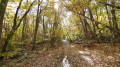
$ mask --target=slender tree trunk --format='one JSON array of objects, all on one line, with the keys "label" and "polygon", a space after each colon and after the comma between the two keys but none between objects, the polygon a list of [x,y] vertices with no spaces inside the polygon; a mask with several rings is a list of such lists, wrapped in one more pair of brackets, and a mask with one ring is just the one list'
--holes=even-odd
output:
[{"label": "slender tree trunk", "polygon": [[[118,26],[116,18],[115,9],[113,6],[111,11],[112,15],[113,27],[117,32],[118,30]],[[115,5],[115,2],[112,2],[113,5]]]},{"label": "slender tree trunk", "polygon": [[36,42],[36,38],[39,25],[40,20],[39,22],[40,17],[39,13],[40,15],[41,11],[40,7],[41,9],[40,4],[38,4],[37,15],[36,20],[36,24],[35,29],[33,42],[33,46],[32,50],[36,49],[35,48]]},{"label": "slender tree trunk", "polygon": [[[95,25],[94,21],[92,21],[93,29],[94,32],[93,33],[94,37],[96,37],[96,32]],[[94,19],[92,13],[91,9],[88,7],[89,12],[91,20],[92,19]]]},{"label": "slender tree trunk", "polygon": [[24,43],[25,36],[26,30],[25,32],[26,20],[26,16],[23,21],[23,25],[22,32],[22,43]]},{"label": "slender tree trunk", "polygon": [[3,21],[6,9],[8,1],[9,0],[1,0],[0,7],[0,46],[2,43],[1,39],[2,31]]},{"label": "slender tree trunk", "polygon": [[44,20],[44,15],[43,18],[43,32],[44,34],[43,35],[45,39],[46,32]]},{"label": "slender tree trunk", "polygon": [[[114,31],[113,32],[113,37],[112,35],[113,39],[112,42],[113,40],[113,45],[115,45],[115,39],[117,32],[115,31],[119,31],[117,22],[116,18],[115,14],[116,16],[115,12],[115,8],[112,6],[112,11],[111,9],[112,17],[113,27]],[[116,5],[115,4],[115,2],[112,2],[112,5]]]},{"label": "slender tree trunk", "polygon": [[3,22],[5,23],[3,23],[5,27],[4,26],[5,34],[5,39],[7,36],[7,23]]},{"label": "slender tree trunk", "polygon": [[[102,35],[101,31],[97,23],[95,23],[96,26],[99,32],[98,36],[97,34],[98,38],[97,36],[97,41],[99,44],[102,36]],[[98,22],[98,17],[97,8],[96,11],[97,20]]]},{"label": "slender tree trunk", "polygon": [[[88,36],[88,30],[87,25],[86,18],[84,18],[83,21],[84,28],[86,33],[86,37],[85,35],[86,39]],[[85,15],[85,12],[83,10],[83,15]]]},{"label": "slender tree trunk", "polygon": [[85,36],[87,36],[86,28],[85,27],[84,23],[81,18],[80,16],[80,21],[82,25]]},{"label": "slender tree trunk", "polygon": [[109,22],[109,25],[112,29],[112,25],[110,15],[108,11],[107,5],[105,5],[106,10]]},{"label": "slender tree trunk", "polygon": [[[109,14],[109,12],[106,4],[105,6],[106,10],[109,22],[109,24],[110,28],[113,28],[114,29],[112,25],[111,18]],[[111,34],[111,40],[113,40],[109,42],[113,42],[114,46],[115,45],[114,40],[113,34],[114,35],[113,33],[115,33],[111,30],[110,29]]]},{"label": "slender tree trunk", "polygon": [[[90,39],[93,38],[93,32],[85,17],[84,17],[84,23],[86,28],[87,36],[86,35],[87,39]],[[85,16],[85,11],[83,11],[83,14]],[[89,33],[91,33],[89,34]],[[88,30],[89,30],[89,31]],[[91,35],[90,34],[91,34]]]},{"label": "slender tree trunk", "polygon": [[[52,29],[52,24],[53,23],[49,22],[51,28],[50,29],[50,33],[49,31],[50,35],[51,43],[51,48],[53,43],[52,40],[52,36],[53,38],[52,33],[53,27]],[[51,19],[51,18],[50,17],[50,19]]]},{"label": "slender tree trunk", "polygon": [[32,37],[32,41],[33,41],[34,35],[34,28],[35,30],[34,25],[34,15],[33,17],[32,28],[32,35],[33,33]]},{"label": "slender tree trunk", "polygon": [[26,18],[25,29],[25,39],[29,38],[28,37],[27,33],[29,32],[29,24],[28,26],[29,22],[29,18],[27,16]]},{"label": "slender tree trunk", "polygon": [[16,31],[12,29],[8,35],[7,36],[7,40],[6,38],[5,43],[2,49],[2,52],[5,52],[6,50],[7,44],[8,46],[9,41],[13,36],[15,32]]},{"label": "slender tree trunk", "polygon": [[[100,29],[97,23],[95,23],[96,26],[99,31]],[[96,12],[97,20],[98,22],[98,14],[96,9]],[[102,37],[102,34],[100,30],[99,32]]]},{"label": "slender tree trunk", "polygon": [[55,35],[56,35],[56,31],[58,27],[58,22],[57,21],[58,17],[57,19],[57,13],[55,13],[55,17],[53,25],[53,28],[51,41],[52,45],[51,43],[52,47],[55,47],[55,44],[58,40]]},{"label": "slender tree trunk", "polygon": [[56,13],[55,16],[55,20],[53,24],[52,32],[51,43],[51,47],[54,47],[55,45],[56,40],[55,39],[55,34],[56,22]]}]

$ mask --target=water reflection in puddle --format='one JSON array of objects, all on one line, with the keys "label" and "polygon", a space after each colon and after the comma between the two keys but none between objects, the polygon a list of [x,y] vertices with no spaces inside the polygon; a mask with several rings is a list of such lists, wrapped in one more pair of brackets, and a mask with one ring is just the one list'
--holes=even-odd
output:
[{"label": "water reflection in puddle", "polygon": [[66,40],[62,40],[63,44],[66,44],[66,46],[69,42]]},{"label": "water reflection in puddle", "polygon": [[86,51],[78,51],[78,53],[83,54],[90,54],[90,52]]},{"label": "water reflection in puddle", "polygon": [[67,56],[65,56],[62,62],[63,66],[64,67],[70,67],[69,60],[68,62]]},{"label": "water reflection in puddle", "polygon": [[62,40],[62,42],[67,42],[68,44],[68,41],[66,40]]},{"label": "water reflection in puddle", "polygon": [[49,57],[53,54],[49,54],[48,57]]},{"label": "water reflection in puddle", "polygon": [[71,45],[71,48],[76,47],[73,45]]},{"label": "water reflection in puddle", "polygon": [[94,63],[92,59],[88,56],[81,56],[82,58],[86,60],[89,64],[94,65]]}]

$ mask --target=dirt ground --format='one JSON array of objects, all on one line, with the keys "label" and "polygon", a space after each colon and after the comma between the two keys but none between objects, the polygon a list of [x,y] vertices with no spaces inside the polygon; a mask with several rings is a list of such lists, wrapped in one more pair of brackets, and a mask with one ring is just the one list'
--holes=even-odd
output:
[{"label": "dirt ground", "polygon": [[[109,44],[97,44],[91,47],[84,47],[80,44],[78,44],[68,43],[68,42],[64,40],[60,46],[55,48],[41,47],[40,45],[36,45],[36,50],[32,51],[28,50],[24,55],[16,59],[8,60],[11,62],[7,62],[9,61],[7,60],[2,61],[1,65],[0,67],[119,67],[120,65],[120,47],[118,43],[117,45],[119,46],[109,46]],[[63,60],[66,56],[67,64],[68,62],[69,66],[65,66],[65,63],[64,65]]]}]

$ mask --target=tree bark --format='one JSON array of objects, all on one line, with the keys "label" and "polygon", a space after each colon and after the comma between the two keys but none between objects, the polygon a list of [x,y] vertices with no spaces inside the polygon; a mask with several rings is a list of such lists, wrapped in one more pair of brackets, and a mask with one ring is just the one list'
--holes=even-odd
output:
[{"label": "tree bark", "polygon": [[26,25],[26,16],[23,20],[23,24],[22,33],[22,43],[24,43],[26,30],[25,31]]},{"label": "tree bark", "polygon": [[[87,39],[89,39],[93,38],[93,31],[92,30],[85,17],[84,18],[84,23],[86,28],[87,36],[86,35]],[[85,16],[85,11],[83,9],[83,16]],[[91,35],[90,36],[90,34],[91,34]]]},{"label": "tree bark", "polygon": [[109,25],[112,29],[112,25],[110,16],[108,10],[107,5],[105,5],[106,10],[109,22]]},{"label": "tree bark", "polygon": [[0,7],[0,46],[2,43],[1,39],[2,31],[3,21],[6,9],[8,1],[9,0],[1,0]]},{"label": "tree bark", "polygon": [[[115,37],[118,37],[116,36],[117,34],[118,33],[114,32],[120,30],[118,28],[118,26],[116,18],[115,10],[114,6],[112,6],[112,11],[111,9],[112,16],[113,28],[114,30],[116,31],[113,31],[113,34],[112,39],[113,37],[112,42],[114,46],[115,44]],[[116,5],[115,4],[115,2],[112,1],[112,5]]]},{"label": "tree bark", "polygon": [[41,9],[40,4],[38,4],[37,15],[36,19],[36,23],[34,35],[33,44],[32,50],[36,49],[35,48],[36,42],[36,38],[39,25],[40,20],[39,22],[40,16],[39,14],[41,13]]},{"label": "tree bark", "polygon": [[[96,36],[96,32],[95,25],[94,21],[92,21],[93,29],[93,34],[95,38]],[[92,13],[91,9],[88,7],[89,12],[91,20],[92,19],[94,19]]]},{"label": "tree bark", "polygon": [[87,32],[83,21],[82,20],[80,16],[80,21],[82,25],[85,36],[87,36]]},{"label": "tree bark", "polygon": [[53,26],[52,30],[53,28],[52,32],[51,43],[51,47],[55,47],[56,45],[56,43],[59,39],[59,37],[56,37],[57,33],[56,35],[56,31],[58,27],[58,16],[57,18],[58,14],[56,13],[55,12],[54,24],[53,22]]},{"label": "tree bark", "polygon": [[44,16],[43,17],[43,31],[44,35],[43,33],[44,39],[46,37],[45,34],[46,36],[46,31],[45,27]]},{"label": "tree bark", "polygon": [[[112,17],[113,27],[117,32],[118,30],[118,26],[116,18],[115,10],[116,9],[112,6],[112,11],[111,9]],[[114,5],[115,5],[115,2],[112,2],[112,5]]]}]

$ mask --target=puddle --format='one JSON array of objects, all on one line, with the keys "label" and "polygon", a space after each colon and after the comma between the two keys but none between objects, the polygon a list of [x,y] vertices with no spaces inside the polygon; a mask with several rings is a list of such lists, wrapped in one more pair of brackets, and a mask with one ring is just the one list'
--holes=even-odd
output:
[{"label": "puddle", "polygon": [[112,56],[108,56],[107,59],[107,61],[113,60],[111,61],[115,60]]},{"label": "puddle", "polygon": [[71,49],[72,48],[76,46],[71,45]]},{"label": "puddle", "polygon": [[87,50],[89,49],[85,48],[86,51],[89,51]]},{"label": "puddle", "polygon": [[67,42],[68,41],[64,39],[61,41],[63,41]]},{"label": "puddle", "polygon": [[70,67],[69,60],[68,62],[67,56],[65,56],[62,62],[63,66],[64,67]]},{"label": "puddle", "polygon": [[120,57],[120,54],[117,55]]},{"label": "puddle", "polygon": [[113,57],[111,56],[106,57],[109,59],[113,59]]},{"label": "puddle", "polygon": [[80,56],[87,61],[90,65],[94,65],[94,63],[92,59],[88,56]]},{"label": "puddle", "polygon": [[83,54],[90,54],[90,52],[86,51],[78,51],[78,53]]},{"label": "puddle", "polygon": [[66,40],[62,40],[63,43],[67,45],[68,44],[70,43]]},{"label": "puddle", "polygon": [[52,54],[49,54],[48,57],[52,56]]}]

